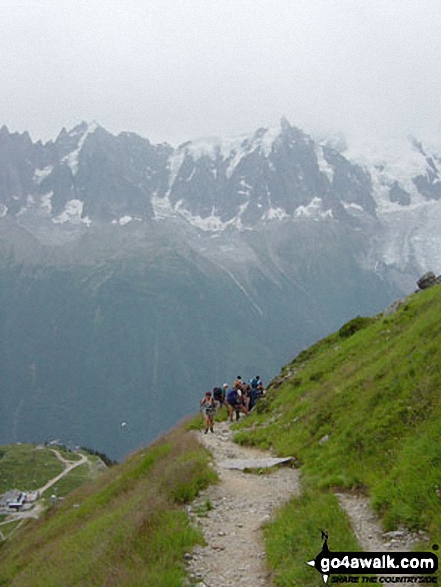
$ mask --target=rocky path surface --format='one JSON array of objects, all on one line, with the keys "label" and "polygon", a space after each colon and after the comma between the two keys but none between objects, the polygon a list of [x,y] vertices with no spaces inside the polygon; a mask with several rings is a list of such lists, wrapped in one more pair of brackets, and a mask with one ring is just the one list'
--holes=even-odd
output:
[{"label": "rocky path surface", "polygon": [[[423,532],[413,533],[405,528],[388,532],[383,532],[381,526],[381,522],[372,510],[367,497],[341,493],[336,493],[340,507],[346,512],[351,521],[351,524],[359,544],[363,551],[368,552],[380,552],[384,553],[405,552],[411,552],[417,543],[428,540],[428,536]],[[396,584],[403,584],[403,577],[413,577],[402,572],[396,575],[389,575],[388,578],[391,582],[396,580]]]},{"label": "rocky path surface", "polygon": [[380,521],[370,507],[368,498],[361,496],[342,493],[336,493],[340,507],[346,512],[350,519],[356,537],[362,549],[367,552],[410,552],[417,543],[428,539],[427,535],[423,532],[412,533],[404,528],[389,532],[383,532]]},{"label": "rocky path surface", "polygon": [[201,523],[207,545],[196,549],[188,557],[189,574],[199,587],[271,587],[271,580],[265,562],[265,555],[261,527],[266,522],[270,520],[274,509],[299,492],[299,473],[291,467],[280,467],[261,474],[248,473],[230,468],[236,459],[263,459],[272,455],[251,448],[241,447],[232,442],[232,434],[227,423],[218,423],[213,434],[200,435],[200,440],[213,454],[215,466],[220,478],[220,483],[205,490],[190,508],[190,513],[196,523]]},{"label": "rocky path surface", "polygon": [[[228,423],[216,424],[215,433],[200,434],[199,439],[212,453],[215,467],[220,477],[220,483],[202,492],[189,510],[194,523],[202,525],[207,546],[197,548],[187,557],[190,579],[199,587],[272,587],[271,577],[265,562],[265,554],[261,526],[270,520],[275,508],[300,492],[299,472],[290,467],[276,468],[262,474],[247,473],[230,467],[241,466],[239,461],[245,459],[256,459],[260,462],[271,457],[270,453],[234,444]],[[411,533],[404,528],[386,533],[382,531],[380,520],[373,512],[366,497],[343,493],[336,493],[340,506],[348,515],[360,546],[366,552],[410,552],[415,544],[427,538],[423,533]]]}]

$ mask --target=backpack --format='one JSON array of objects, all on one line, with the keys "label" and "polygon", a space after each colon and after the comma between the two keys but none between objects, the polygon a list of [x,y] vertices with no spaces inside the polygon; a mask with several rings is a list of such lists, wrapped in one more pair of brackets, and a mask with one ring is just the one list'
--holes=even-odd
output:
[{"label": "backpack", "polygon": [[237,390],[233,389],[232,389],[228,391],[227,398],[228,403],[233,404],[235,404],[236,403],[238,399],[238,395]]},{"label": "backpack", "polygon": [[254,391],[255,390],[257,389],[259,384],[259,380],[256,378],[254,378],[251,382],[251,387]]},{"label": "backpack", "polygon": [[213,395],[215,400],[220,401],[222,400],[222,392],[221,388],[218,388],[218,387],[213,390]]}]

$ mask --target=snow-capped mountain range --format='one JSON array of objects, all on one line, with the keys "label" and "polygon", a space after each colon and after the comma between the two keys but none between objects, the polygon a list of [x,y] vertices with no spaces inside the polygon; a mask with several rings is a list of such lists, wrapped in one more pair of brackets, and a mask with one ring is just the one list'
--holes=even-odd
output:
[{"label": "snow-capped mountain range", "polygon": [[375,216],[402,208],[418,206],[441,198],[441,154],[427,153],[421,143],[409,138],[406,145],[383,145],[383,153],[347,147],[335,149],[330,142],[320,144],[282,118],[280,127],[258,130],[250,135],[232,140],[208,139],[187,142],[176,148],[166,144],[154,145],[131,132],[113,136],[96,123],[82,123],[69,132],[63,129],[56,140],[45,144],[32,142],[28,134],[9,133],[5,125],[0,131],[0,194],[1,216],[20,215],[36,209],[48,213],[55,224],[78,220],[90,225],[94,220],[124,223],[137,219],[143,221],[171,216],[181,216],[200,229],[215,232],[231,226],[241,229],[251,228],[262,222],[278,219],[303,217],[326,218],[345,218],[353,213],[363,212]]},{"label": "snow-capped mountain range", "polygon": [[82,123],[70,131],[63,129],[55,141],[33,143],[28,134],[10,133],[5,126],[0,131],[0,218],[13,218],[25,225],[30,218],[50,219],[53,224],[80,225],[86,227],[106,223],[122,226],[131,223],[147,223],[177,217],[200,231],[214,235],[229,229],[240,231],[256,229],[269,223],[307,219],[322,222],[342,222],[354,227],[375,224],[375,250],[371,261],[395,265],[401,269],[411,262],[424,269],[441,262],[441,243],[436,226],[441,216],[441,151],[429,150],[414,138],[408,138],[400,144],[359,147],[315,140],[283,119],[278,127],[258,130],[250,135],[230,140],[208,139],[187,142],[175,148],[167,144],[155,145],[131,132],[113,136],[96,123]]},{"label": "snow-capped mountain range", "polygon": [[[33,142],[29,135],[0,130],[0,405],[3,409],[0,425],[0,444],[12,441],[43,441],[51,435],[96,447],[118,457],[161,432],[197,406],[200,392],[241,373],[271,377],[294,354],[358,314],[374,314],[383,310],[394,298],[410,293],[424,270],[441,273],[441,152],[413,139],[381,147],[346,145],[341,139],[317,140],[282,119],[279,126],[232,140],[204,139],[174,147],[168,144],[155,145],[131,132],[114,136],[95,123],[83,123],[47,143]],[[113,432],[122,420],[130,422],[130,435],[118,439]]]}]

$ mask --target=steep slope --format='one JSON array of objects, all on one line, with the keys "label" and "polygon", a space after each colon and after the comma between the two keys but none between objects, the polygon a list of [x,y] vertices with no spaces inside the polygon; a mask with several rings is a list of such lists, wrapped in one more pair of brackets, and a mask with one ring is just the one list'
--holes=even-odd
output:
[{"label": "steep slope", "polygon": [[[409,297],[395,314],[367,319],[357,318],[346,324],[337,332],[304,351],[283,370],[281,377],[274,380],[265,400],[258,406],[257,413],[238,426],[245,429],[235,436],[238,442],[273,448],[279,454],[295,456],[301,469],[305,492],[301,500],[290,504],[267,536],[273,552],[272,562],[280,576],[280,585],[284,585],[283,578],[297,576],[295,569],[304,556],[305,548],[311,547],[316,529],[311,527],[307,517],[313,517],[320,524],[320,514],[326,520],[326,511],[339,508],[336,500],[330,499],[329,490],[361,492],[368,495],[373,506],[381,516],[386,530],[395,529],[401,525],[416,531],[422,530],[428,533],[421,546],[426,549],[438,544],[441,537],[441,513],[439,464],[441,457],[439,442],[441,430],[441,370],[441,328],[439,320],[441,305],[441,288],[436,286],[429,290]],[[286,543],[282,537],[296,530],[300,541],[288,553],[282,554]],[[327,527],[330,534],[337,533],[333,527]]]},{"label": "steep slope", "polygon": [[[302,493],[282,508],[275,520],[265,525],[266,548],[274,585],[300,584],[316,586],[322,578],[304,563],[320,551],[320,529],[327,530],[333,550],[356,550],[356,544],[333,492],[367,495],[388,530],[403,526],[419,533],[418,549],[435,552],[441,536],[441,513],[439,463],[441,456],[438,440],[441,432],[440,359],[440,328],[441,288],[437,286],[408,298],[394,314],[369,318],[357,317],[295,358],[270,385],[266,397],[257,404],[256,412],[237,425],[236,442],[270,448],[283,456],[293,455],[301,473]],[[109,471],[92,484],[73,493],[60,508],[51,510],[44,519],[23,527],[1,547],[0,582],[15,587],[53,584],[102,585],[181,585],[184,577],[184,554],[201,541],[201,535],[188,525],[185,513],[176,506],[191,501],[200,490],[216,480],[205,453],[194,436],[178,429]],[[207,502],[204,493],[198,510],[217,508],[216,516],[232,514],[217,491],[216,503]],[[210,445],[224,444],[224,430],[210,438]],[[230,458],[231,447],[218,450]],[[197,553],[191,568],[198,568]],[[255,486],[271,487],[270,481]],[[258,501],[259,495],[245,496]],[[209,556],[216,559],[216,548]],[[293,492],[298,486],[291,481]]]},{"label": "steep slope", "polygon": [[69,495],[62,505],[52,508],[39,521],[28,521],[6,542],[0,542],[0,584],[12,587],[46,587],[50,585],[82,585],[86,587],[105,585],[132,586],[137,585],[180,586],[185,575],[184,553],[203,540],[198,530],[190,526],[182,505],[191,501],[208,483],[216,481],[216,475],[208,466],[208,455],[191,435],[180,429],[157,441],[150,447],[133,455],[126,463],[112,468],[93,482]]}]

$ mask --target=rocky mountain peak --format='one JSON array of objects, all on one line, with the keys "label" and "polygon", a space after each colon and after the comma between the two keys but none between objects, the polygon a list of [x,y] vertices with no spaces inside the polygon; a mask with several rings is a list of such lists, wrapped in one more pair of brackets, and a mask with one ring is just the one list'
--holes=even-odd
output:
[{"label": "rocky mountain peak", "polygon": [[82,223],[92,227],[94,223],[126,224],[133,221],[147,223],[170,218],[179,219],[206,233],[219,233],[226,229],[252,230],[273,222],[313,221],[318,222],[343,222],[355,228],[364,222],[377,221],[387,212],[441,199],[441,159],[413,138],[402,151],[390,151],[382,157],[378,155],[361,157],[339,140],[318,141],[283,118],[276,127],[262,127],[248,135],[229,139],[209,138],[186,142],[176,147],[166,144],[156,145],[134,133],[126,132],[114,136],[96,122],[82,122],[70,130],[62,129],[55,141],[44,144],[32,142],[28,134],[10,133],[5,125],[0,131],[1,159],[0,188],[0,215],[19,219],[24,222],[31,218],[46,218],[56,224]]},{"label": "rocky mountain peak", "polygon": [[9,130],[7,126],[5,125],[3,125],[0,129],[0,138],[3,137],[9,137]]}]

